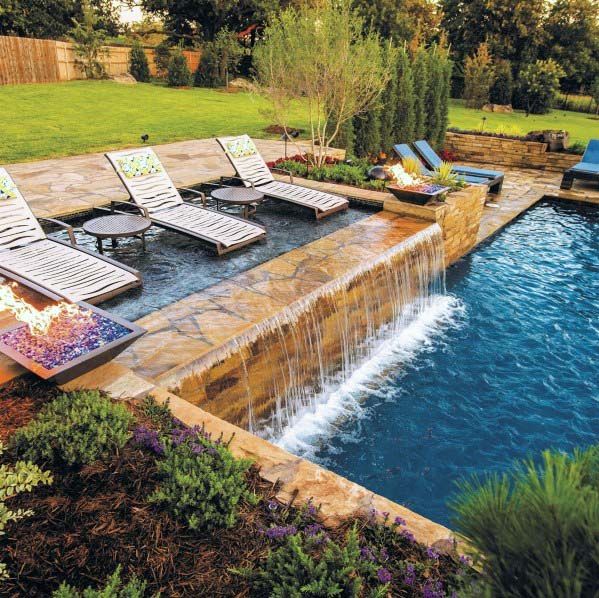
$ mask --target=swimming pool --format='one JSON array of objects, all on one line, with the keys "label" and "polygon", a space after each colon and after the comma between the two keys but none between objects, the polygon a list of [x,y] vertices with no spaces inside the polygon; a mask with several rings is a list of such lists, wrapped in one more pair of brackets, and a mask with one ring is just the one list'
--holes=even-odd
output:
[{"label": "swimming pool", "polygon": [[549,447],[567,451],[599,440],[599,207],[543,201],[447,271],[447,294],[433,298],[430,308],[400,334],[384,343],[376,354],[342,387],[333,390],[327,399],[347,406],[343,417],[331,426],[300,420],[275,441],[289,449],[306,455],[335,471],[442,524],[452,523],[445,503],[459,477],[507,469],[514,459],[536,454]]}]

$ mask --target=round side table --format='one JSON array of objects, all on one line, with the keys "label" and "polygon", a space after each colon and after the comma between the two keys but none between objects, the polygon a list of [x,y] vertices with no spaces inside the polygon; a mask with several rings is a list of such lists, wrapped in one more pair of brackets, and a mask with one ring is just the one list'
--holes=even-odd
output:
[{"label": "round side table", "polygon": [[142,247],[145,252],[145,233],[152,225],[151,220],[137,215],[114,214],[100,217],[87,221],[83,225],[84,232],[96,237],[99,254],[103,254],[103,247],[102,243],[104,239],[111,239],[113,247],[117,247],[119,238],[126,238],[133,237],[140,238],[142,242]]},{"label": "round side table", "polygon": [[261,203],[264,199],[264,194],[253,188],[237,187],[225,187],[211,191],[211,196],[216,202],[217,211],[219,208],[219,204],[235,205],[243,207],[242,214],[244,218],[248,219],[256,213],[257,205]]}]

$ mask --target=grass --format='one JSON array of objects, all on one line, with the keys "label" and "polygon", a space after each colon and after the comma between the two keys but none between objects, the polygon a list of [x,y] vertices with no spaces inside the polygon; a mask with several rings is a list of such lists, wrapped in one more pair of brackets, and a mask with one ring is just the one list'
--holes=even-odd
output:
[{"label": "grass", "polygon": [[[148,133],[152,144],[229,134],[247,133],[258,138],[270,137],[264,129],[274,121],[268,114],[267,101],[248,93],[228,93],[217,90],[195,88],[178,90],[151,84],[123,85],[108,81],[77,81],[68,83],[6,86],[0,88],[0,104],[3,108],[4,143],[0,144],[0,164],[110,150],[140,145],[140,135]],[[450,125],[466,129],[480,129],[482,117],[486,117],[485,130],[501,129],[508,134],[524,134],[531,130],[546,128],[564,128],[570,131],[571,140],[586,143],[599,122],[587,114],[557,110],[547,115],[525,117],[524,113],[504,114],[486,113],[465,108],[461,101],[453,100],[450,107]],[[307,115],[298,104],[289,125],[307,129]]]},{"label": "grass", "polygon": [[527,117],[523,111],[517,111],[511,114],[489,113],[478,110],[466,108],[462,100],[451,100],[450,111],[450,126],[462,129],[479,130],[483,122],[481,118],[486,117],[484,124],[484,131],[497,132],[515,135],[524,135],[531,131],[546,129],[564,129],[570,132],[570,143],[579,142],[586,144],[599,127],[599,120],[591,114],[560,110],[553,110],[547,115],[531,115]]}]

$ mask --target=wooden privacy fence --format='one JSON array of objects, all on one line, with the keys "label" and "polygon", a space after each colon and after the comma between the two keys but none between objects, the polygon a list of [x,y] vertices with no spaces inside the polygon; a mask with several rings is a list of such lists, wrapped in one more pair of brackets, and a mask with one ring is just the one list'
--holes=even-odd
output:
[{"label": "wooden privacy fence", "polygon": [[[0,85],[26,83],[40,83],[65,81],[87,78],[77,64],[73,44],[68,42],[15,37],[0,36]],[[127,73],[129,68],[130,47],[106,46],[101,60],[109,76],[121,75]],[[198,65],[201,53],[197,51],[183,51],[190,69],[193,73]],[[156,67],[154,61],[154,50],[150,48],[144,49],[148,60],[151,74],[156,76]]]}]

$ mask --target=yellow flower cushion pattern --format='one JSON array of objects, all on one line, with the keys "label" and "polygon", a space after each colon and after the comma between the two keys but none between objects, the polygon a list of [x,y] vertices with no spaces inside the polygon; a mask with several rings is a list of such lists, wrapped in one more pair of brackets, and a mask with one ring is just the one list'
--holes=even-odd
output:
[{"label": "yellow flower cushion pattern", "polygon": [[11,179],[6,176],[4,177],[0,176],[0,200],[13,199],[17,197],[17,190],[15,185]]},{"label": "yellow flower cushion pattern", "polygon": [[257,154],[258,150],[252,140],[247,136],[243,136],[227,142],[227,149],[230,155],[234,158],[241,158]]},{"label": "yellow flower cushion pattern", "polygon": [[121,172],[128,178],[134,178],[159,173],[163,171],[162,167],[156,156],[150,152],[145,154],[139,154],[130,156],[125,158],[121,158],[117,160]]}]

